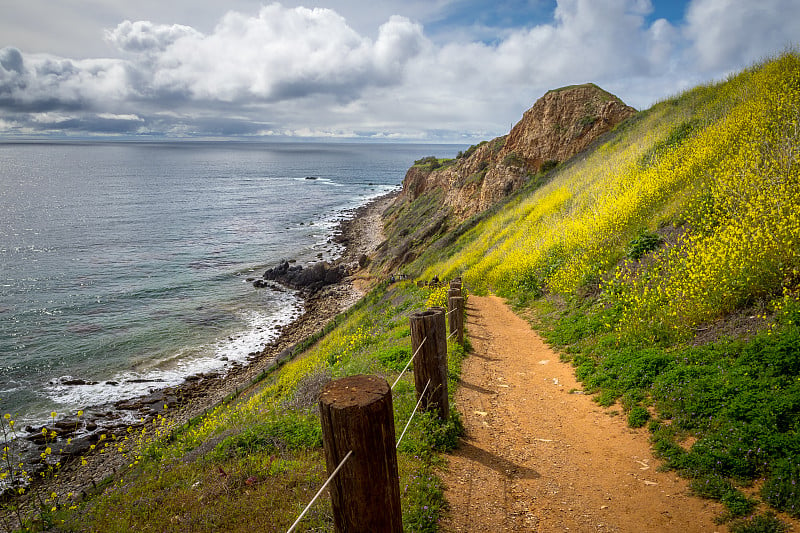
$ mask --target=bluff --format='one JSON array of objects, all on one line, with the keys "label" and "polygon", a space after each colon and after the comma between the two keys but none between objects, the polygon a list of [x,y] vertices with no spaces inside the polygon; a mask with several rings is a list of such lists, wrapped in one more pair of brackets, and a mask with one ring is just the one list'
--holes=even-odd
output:
[{"label": "bluff", "polygon": [[442,162],[433,158],[425,158],[409,169],[403,182],[403,192],[399,201],[412,201],[429,191],[438,190],[443,192],[442,202],[458,222],[484,210],[517,190],[539,173],[550,169],[586,148],[593,141],[636,112],[617,97],[590,83],[551,90],[535,102],[508,134],[473,146],[453,160]]}]

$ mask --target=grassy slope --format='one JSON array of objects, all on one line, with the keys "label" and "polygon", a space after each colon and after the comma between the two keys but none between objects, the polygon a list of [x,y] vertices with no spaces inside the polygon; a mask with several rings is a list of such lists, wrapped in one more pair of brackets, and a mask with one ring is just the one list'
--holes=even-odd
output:
[{"label": "grassy slope", "polygon": [[[128,468],[105,486],[102,493],[79,504],[71,494],[41,494],[43,515],[27,523],[25,531],[37,531],[58,525],[58,531],[196,531],[286,531],[326,478],[319,419],[315,408],[320,388],[328,379],[363,373],[383,375],[392,383],[411,356],[408,314],[425,308],[432,293],[410,282],[378,287],[351,310],[337,318],[325,335],[296,358],[271,374],[247,392],[181,428],[168,428],[131,442],[113,444],[103,453],[124,453],[131,461]],[[398,456],[404,527],[409,531],[434,531],[444,504],[440,484],[433,472],[437,451],[455,446],[460,426],[457,416],[444,424],[424,414],[417,414],[400,446]],[[393,390],[396,428],[399,436],[416,403],[412,373],[406,373]],[[329,498],[319,500],[296,531],[333,531]],[[464,351],[459,345],[449,345],[450,379],[455,380]]]},{"label": "grassy slope", "polygon": [[[505,209],[483,219],[434,259],[422,256],[415,267],[424,277],[462,274],[469,286],[479,291],[493,290],[512,299],[523,313],[530,308],[551,342],[563,347],[576,366],[580,378],[604,406],[621,400],[633,427],[649,423],[656,449],[671,467],[692,478],[697,493],[724,501],[733,517],[750,514],[759,500],[800,517],[800,404],[800,194],[800,55],[791,53],[752,68],[717,85],[699,87],[654,106],[618,128],[611,139],[559,171],[544,185],[515,198]],[[761,480],[761,490],[738,490]],[[726,339],[725,330],[740,340]]]}]

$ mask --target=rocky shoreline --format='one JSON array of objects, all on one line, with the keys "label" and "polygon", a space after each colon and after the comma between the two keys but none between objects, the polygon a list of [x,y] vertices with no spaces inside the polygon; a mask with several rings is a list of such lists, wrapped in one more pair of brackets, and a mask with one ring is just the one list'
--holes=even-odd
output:
[{"label": "rocky shoreline", "polygon": [[[382,214],[399,192],[393,192],[375,199],[348,214],[335,232],[334,239],[345,248],[342,255],[331,263],[320,261],[302,269],[288,260],[265,272],[262,278],[252,280],[255,290],[267,284],[278,284],[298,291],[304,301],[304,313],[281,330],[280,335],[260,352],[254,352],[247,363],[233,363],[225,372],[192,374],[180,385],[156,390],[145,396],[86,408],[77,415],[55,420],[44,426],[26,428],[19,436],[15,452],[29,465],[29,473],[45,470],[59,462],[59,477],[47,483],[59,483],[58,492],[79,494],[115,472],[127,461],[121,454],[96,454],[97,442],[124,436],[131,430],[139,430],[159,417],[167,418],[173,426],[179,426],[206,412],[230,396],[252,385],[259,376],[295,355],[294,348],[305,339],[317,333],[333,318],[356,303],[366,291],[362,270],[383,239]],[[40,455],[47,450],[52,450],[44,462]]]}]

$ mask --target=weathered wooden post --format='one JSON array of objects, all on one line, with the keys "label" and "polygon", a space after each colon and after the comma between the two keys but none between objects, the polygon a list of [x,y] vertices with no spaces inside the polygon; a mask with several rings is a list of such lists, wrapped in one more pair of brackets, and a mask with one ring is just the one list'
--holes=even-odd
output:
[{"label": "weathered wooden post", "polygon": [[463,345],[464,339],[464,298],[460,295],[460,290],[458,295],[451,295],[448,300],[448,324],[451,336],[455,333],[456,342]]},{"label": "weathered wooden post", "polygon": [[391,389],[385,379],[376,376],[356,375],[329,382],[322,391],[319,402],[327,471],[329,476],[351,450],[352,455],[332,481],[330,490],[336,531],[342,533],[402,532],[402,521]]},{"label": "weathered wooden post", "polygon": [[445,420],[449,419],[447,346],[445,312],[443,308],[435,307],[422,312],[411,314],[410,320],[412,347],[412,353],[417,353],[414,363],[415,388],[416,388],[418,400],[430,379],[427,390],[421,401],[420,405],[423,410],[437,410],[439,418]]}]

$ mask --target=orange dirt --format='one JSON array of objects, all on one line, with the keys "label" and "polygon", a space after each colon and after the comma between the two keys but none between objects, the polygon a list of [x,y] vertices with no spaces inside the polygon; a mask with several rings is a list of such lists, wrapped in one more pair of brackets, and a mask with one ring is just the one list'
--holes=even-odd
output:
[{"label": "orange dirt", "polygon": [[470,296],[466,322],[474,351],[465,361],[460,385],[456,395],[456,407],[462,415],[467,434],[458,450],[448,457],[449,466],[443,474],[446,487],[445,495],[451,509],[443,524],[445,531],[458,532],[528,531],[533,532],[575,531],[582,532],[711,532],[727,530],[713,522],[723,511],[722,505],[688,495],[688,483],[673,472],[658,472],[659,463],[652,454],[646,429],[630,430],[623,415],[613,416],[588,396],[581,394],[571,366],[560,362],[558,357],[524,321],[513,313],[500,298]]}]

